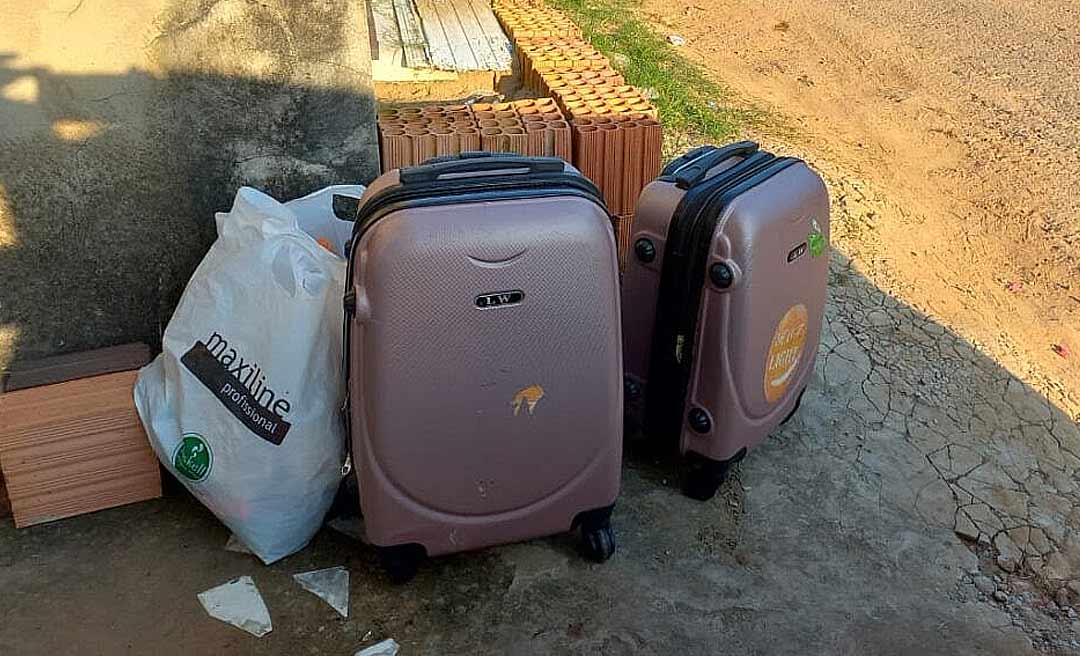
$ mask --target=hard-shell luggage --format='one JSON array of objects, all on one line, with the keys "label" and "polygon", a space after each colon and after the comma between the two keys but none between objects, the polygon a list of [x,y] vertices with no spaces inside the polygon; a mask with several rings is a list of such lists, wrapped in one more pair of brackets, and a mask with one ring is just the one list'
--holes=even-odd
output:
[{"label": "hard-shell luggage", "polygon": [[641,194],[632,232],[633,252],[623,278],[623,320],[627,401],[631,416],[643,416],[643,430],[648,439],[677,441],[687,464],[682,488],[689,497],[711,499],[732,465],[796,411],[813,367],[820,335],[826,292],[829,233],[829,200],[822,179],[800,159],[770,155],[748,141],[721,147],[701,147],[672,162]]},{"label": "hard-shell luggage", "polygon": [[391,578],[410,579],[421,558],[580,529],[587,557],[604,561],[615,549],[609,519],[619,488],[622,444],[623,392],[617,253],[609,217],[596,187],[561,159],[469,153],[383,174],[370,186],[359,209],[351,248],[346,297],[350,434],[367,539],[378,547]]}]

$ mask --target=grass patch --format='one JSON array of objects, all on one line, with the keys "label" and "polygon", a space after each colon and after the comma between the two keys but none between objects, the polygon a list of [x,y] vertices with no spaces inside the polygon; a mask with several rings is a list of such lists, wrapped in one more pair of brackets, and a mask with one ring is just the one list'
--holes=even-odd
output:
[{"label": "grass patch", "polygon": [[547,0],[548,4],[565,12],[581,27],[586,38],[612,61],[612,65],[622,73],[629,84],[655,91],[655,97],[652,101],[658,108],[661,120],[667,130],[687,137],[721,142],[729,139],[744,127],[760,121],[760,113],[731,107],[725,103],[726,92],[704,69],[684,57],[661,35],[639,19],[639,3],[635,0]]}]

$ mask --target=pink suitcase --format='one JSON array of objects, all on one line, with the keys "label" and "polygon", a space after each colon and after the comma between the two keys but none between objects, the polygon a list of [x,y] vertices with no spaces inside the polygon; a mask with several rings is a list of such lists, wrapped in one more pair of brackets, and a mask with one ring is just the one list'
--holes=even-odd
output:
[{"label": "pink suitcase", "polygon": [[352,243],[345,302],[350,436],[367,536],[379,549],[386,570],[396,581],[411,578],[422,558],[581,529],[585,554],[598,562],[609,558],[615,547],[609,519],[619,488],[622,444],[623,390],[617,255],[610,220],[596,187],[561,159],[469,153],[383,174],[368,189],[360,207]]},{"label": "pink suitcase", "polygon": [[634,249],[623,278],[623,320],[627,401],[631,417],[643,418],[644,434],[651,440],[677,441],[687,465],[682,488],[689,497],[711,499],[732,465],[796,411],[815,361],[826,294],[829,229],[829,203],[826,188],[818,175],[799,159],[772,156],[748,141],[722,147],[703,146],[674,161],[640,195],[631,236]]}]

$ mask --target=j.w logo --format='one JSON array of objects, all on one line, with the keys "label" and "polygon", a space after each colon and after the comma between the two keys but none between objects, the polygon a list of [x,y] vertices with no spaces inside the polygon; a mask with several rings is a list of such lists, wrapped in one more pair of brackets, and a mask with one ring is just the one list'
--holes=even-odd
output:
[{"label": "j.w logo", "polygon": [[511,306],[521,303],[524,297],[524,292],[520,290],[510,290],[506,291],[483,294],[476,297],[475,302],[476,307],[483,309],[488,309]]},{"label": "j.w logo", "polygon": [[511,404],[516,417],[524,409],[531,416],[537,404],[544,396],[544,390],[542,386],[533,384],[520,390],[515,394]]}]

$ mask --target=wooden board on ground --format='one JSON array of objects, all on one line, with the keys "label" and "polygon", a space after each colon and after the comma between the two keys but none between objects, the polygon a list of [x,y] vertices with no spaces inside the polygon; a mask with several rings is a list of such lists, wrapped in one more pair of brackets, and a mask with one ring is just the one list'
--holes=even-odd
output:
[{"label": "wooden board on ground", "polygon": [[5,417],[0,429],[0,468],[3,472],[15,525],[23,527],[161,496],[160,470],[134,406],[132,393],[137,371],[125,371],[0,394],[0,416]]}]

